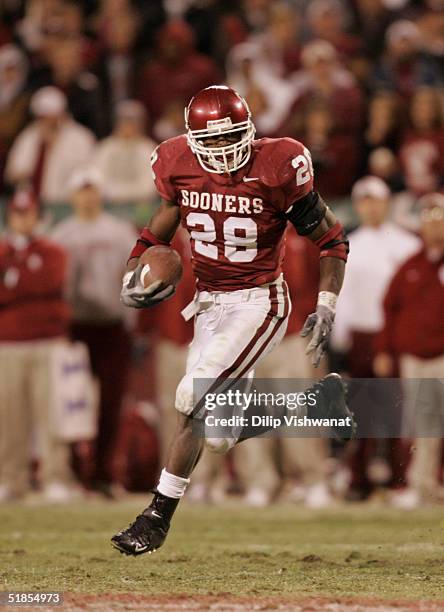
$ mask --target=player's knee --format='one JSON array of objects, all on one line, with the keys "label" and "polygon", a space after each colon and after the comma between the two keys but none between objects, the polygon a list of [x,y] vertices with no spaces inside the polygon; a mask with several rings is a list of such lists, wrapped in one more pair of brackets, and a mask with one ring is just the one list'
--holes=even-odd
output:
[{"label": "player's knee", "polygon": [[183,377],[178,386],[176,392],[175,407],[178,411],[187,416],[191,414],[193,410],[193,377],[188,374]]},{"label": "player's knee", "polygon": [[228,452],[234,445],[235,441],[227,438],[207,438],[205,441],[205,445],[209,452],[216,454],[224,454]]}]

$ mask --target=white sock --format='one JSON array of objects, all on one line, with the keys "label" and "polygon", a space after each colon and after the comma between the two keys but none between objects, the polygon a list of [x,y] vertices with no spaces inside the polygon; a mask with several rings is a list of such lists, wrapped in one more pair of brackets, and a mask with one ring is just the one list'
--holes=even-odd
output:
[{"label": "white sock", "polygon": [[168,473],[164,467],[162,470],[157,488],[158,492],[168,497],[176,499],[183,497],[184,494],[187,487],[191,480],[184,478]]}]

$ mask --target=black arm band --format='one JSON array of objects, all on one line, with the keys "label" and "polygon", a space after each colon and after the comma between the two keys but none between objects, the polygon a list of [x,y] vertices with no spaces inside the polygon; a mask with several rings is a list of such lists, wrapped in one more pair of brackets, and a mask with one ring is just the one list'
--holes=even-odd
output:
[{"label": "black arm band", "polygon": [[327,211],[327,205],[319,194],[312,190],[310,193],[294,203],[286,213],[286,217],[295,227],[298,234],[302,236],[308,235],[314,231],[324,218]]}]

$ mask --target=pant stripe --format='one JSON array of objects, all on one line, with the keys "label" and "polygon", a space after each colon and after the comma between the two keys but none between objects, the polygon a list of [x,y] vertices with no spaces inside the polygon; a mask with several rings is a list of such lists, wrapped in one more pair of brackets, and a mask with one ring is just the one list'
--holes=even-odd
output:
[{"label": "pant stripe", "polygon": [[[231,386],[227,379],[240,378],[244,374],[251,370],[259,354],[265,349],[285,320],[289,311],[288,289],[285,282],[280,285],[274,284],[270,285],[269,290],[269,296],[270,308],[263,321],[246,347],[230,366],[220,373],[207,392],[223,392],[227,385]],[[196,404],[193,411],[194,416],[198,413],[202,407],[203,397]]]},{"label": "pant stripe", "polygon": [[279,285],[272,285],[270,288],[270,302],[271,306],[263,323],[247,346],[232,365],[222,373],[221,377],[225,377],[229,376],[233,377],[240,378],[251,370],[259,354],[265,349],[285,320],[288,314],[289,306],[287,287],[286,283]]},{"label": "pant stripe", "polygon": [[232,377],[235,372],[242,367],[243,364],[257,344],[267,331],[272,324],[274,319],[278,312],[279,305],[278,292],[278,287],[274,284],[269,287],[269,294],[270,308],[263,321],[246,347],[238,356],[233,363],[220,374],[218,378],[225,378]]},{"label": "pant stripe", "polygon": [[289,312],[289,307],[288,292],[286,284],[284,284],[283,293],[283,300],[279,305],[279,310],[283,311],[282,313],[278,311],[278,315],[282,317],[278,319],[274,318],[266,334],[260,340],[260,346],[254,349],[257,349],[252,352],[253,354],[241,371],[236,374],[240,378],[249,372],[253,367],[260,354],[265,350],[286,319]]}]

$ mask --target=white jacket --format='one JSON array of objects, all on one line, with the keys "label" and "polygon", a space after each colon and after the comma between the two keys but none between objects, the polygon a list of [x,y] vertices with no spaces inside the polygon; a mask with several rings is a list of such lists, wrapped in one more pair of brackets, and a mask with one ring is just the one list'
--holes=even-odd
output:
[{"label": "white jacket", "polygon": [[100,171],[104,179],[105,197],[107,201],[119,203],[126,203],[142,201],[148,201],[157,195],[150,165],[150,157],[157,145],[149,138],[127,139],[111,136],[99,143],[94,160],[94,164]]},{"label": "white jacket", "polygon": [[[62,125],[54,142],[46,154],[42,180],[41,197],[45,203],[57,204],[68,202],[69,194],[67,187],[70,176],[78,166],[87,164],[91,159],[95,146],[95,138],[90,130],[71,119],[67,119]],[[6,180],[12,183],[22,180],[31,179],[34,172],[41,145],[39,124],[36,120],[23,130],[16,139],[8,155],[5,173]]]},{"label": "white jacket", "polygon": [[384,324],[383,301],[388,287],[394,275],[402,264],[421,247],[421,242],[419,238],[391,222],[386,222],[377,228],[362,226],[350,234],[350,254],[346,265],[344,283],[338,299],[335,321],[332,334],[332,346],[338,350],[346,350],[350,347],[351,332],[355,331],[369,333],[378,333]]}]

